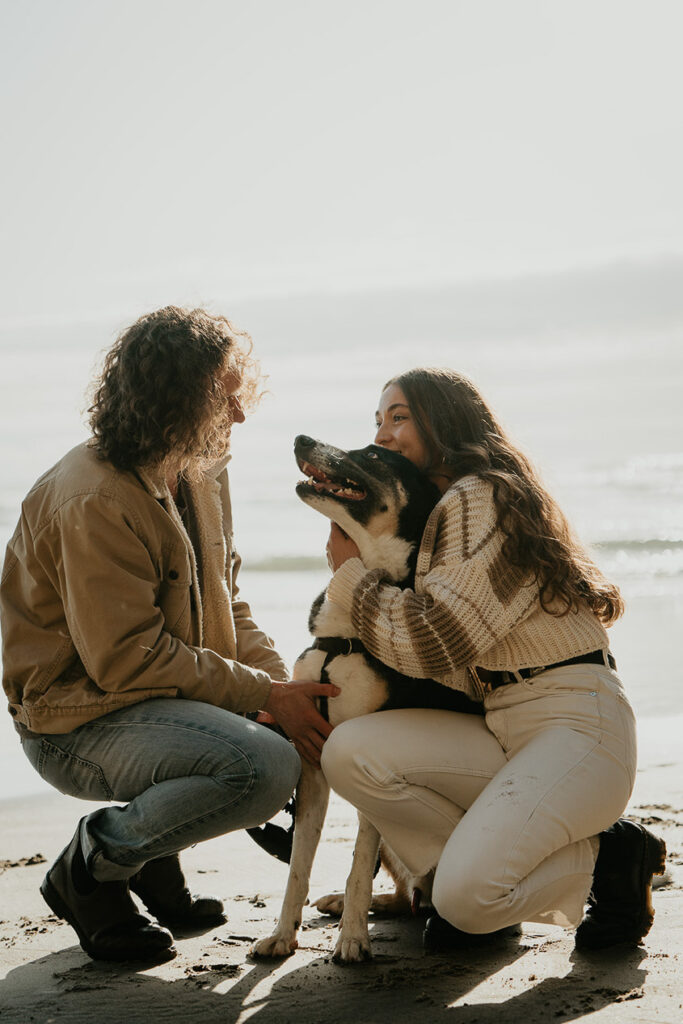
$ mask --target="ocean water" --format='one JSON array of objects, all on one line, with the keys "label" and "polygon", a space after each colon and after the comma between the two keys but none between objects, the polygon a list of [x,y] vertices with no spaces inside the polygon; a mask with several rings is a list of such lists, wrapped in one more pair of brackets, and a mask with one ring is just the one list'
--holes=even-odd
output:
[{"label": "ocean water", "polygon": [[[511,434],[531,456],[577,530],[592,549],[601,567],[621,586],[628,603],[627,616],[615,627],[613,648],[640,717],[665,718],[679,712],[680,671],[677,644],[683,621],[683,308],[668,310],[667,317],[595,314],[578,322],[546,300],[542,316],[536,312],[536,298],[484,293],[468,306],[456,292],[307,297],[235,303],[229,310],[237,323],[250,330],[267,379],[268,392],[252,418],[234,430],[231,475],[237,544],[243,558],[242,590],[255,614],[290,662],[305,645],[308,607],[327,579],[324,554],[328,523],[297,500],[294,489],[299,474],[291,452],[295,434],[303,432],[346,448],[363,446],[373,439],[374,410],[385,379],[414,364],[450,365],[473,377]],[[124,317],[0,328],[0,544],[2,551],[17,521],[21,499],[36,478],[69,448],[87,437],[84,394],[105,350],[137,310]],[[0,719],[0,796],[11,782],[29,792],[42,786],[23,762],[8,717]]]}]

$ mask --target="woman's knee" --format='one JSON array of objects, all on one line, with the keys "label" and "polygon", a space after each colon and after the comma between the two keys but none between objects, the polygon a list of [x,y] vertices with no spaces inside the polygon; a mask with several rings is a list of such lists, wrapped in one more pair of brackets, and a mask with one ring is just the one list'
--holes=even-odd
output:
[{"label": "woman's knee", "polygon": [[498,929],[497,915],[505,908],[505,894],[502,887],[497,897],[492,886],[486,880],[482,872],[462,870],[443,863],[442,859],[435,873],[432,894],[432,903],[438,914],[459,930],[473,934],[487,933]]},{"label": "woman's knee", "polygon": [[321,758],[321,767],[327,781],[333,790],[343,795],[350,779],[356,767],[356,757],[359,747],[355,720],[350,720],[335,727],[324,743]]}]

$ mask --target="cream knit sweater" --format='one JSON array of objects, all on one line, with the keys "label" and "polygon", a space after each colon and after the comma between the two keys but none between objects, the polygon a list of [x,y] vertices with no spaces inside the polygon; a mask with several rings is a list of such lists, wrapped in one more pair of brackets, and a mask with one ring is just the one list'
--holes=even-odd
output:
[{"label": "cream knit sweater", "polygon": [[430,678],[465,692],[474,699],[481,700],[483,694],[466,670],[469,665],[495,670],[509,670],[550,664],[609,646],[605,629],[587,606],[558,617],[541,609],[538,586],[508,565],[502,553],[503,533],[496,527],[496,511],[491,484],[471,475],[455,483],[443,496],[428,519],[419,551],[414,590],[403,590],[382,581],[382,570],[368,571],[359,558],[348,559],[333,576],[327,591],[328,599],[349,612],[360,639],[374,656],[404,674],[419,678]]}]

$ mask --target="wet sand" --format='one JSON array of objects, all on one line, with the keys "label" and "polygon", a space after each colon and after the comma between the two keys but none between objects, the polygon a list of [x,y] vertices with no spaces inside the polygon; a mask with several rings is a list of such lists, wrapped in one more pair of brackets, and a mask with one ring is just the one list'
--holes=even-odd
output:
[{"label": "wet sand", "polygon": [[[0,1024],[110,1024],[126,1022],[257,1022],[261,1024],[313,1024],[427,1021],[456,1024],[534,1024],[588,1020],[600,1024],[632,1022],[678,1024],[683,1020],[683,781],[682,764],[671,761],[641,769],[629,813],[665,837],[669,851],[667,875],[654,895],[656,921],[643,946],[588,955],[574,953],[572,935],[558,928],[526,925],[519,939],[508,940],[495,949],[463,951],[445,956],[425,956],[420,942],[425,917],[371,918],[374,959],[363,965],[341,966],[332,963],[336,923],[310,907],[305,910],[299,950],[288,959],[269,962],[252,960],[248,951],[254,939],[268,935],[279,911],[288,869],[261,851],[244,832],[213,840],[183,854],[183,865],[193,890],[225,899],[228,922],[203,934],[177,936],[178,958],[153,968],[92,962],[81,949],[71,928],[51,915],[37,890],[48,865],[69,839],[79,817],[93,806],[54,793],[0,803],[3,827],[0,859]],[[311,899],[342,887],[350,862],[355,834],[355,814],[341,800],[333,799],[313,872]],[[390,889],[390,881],[379,874],[375,888]]]}]

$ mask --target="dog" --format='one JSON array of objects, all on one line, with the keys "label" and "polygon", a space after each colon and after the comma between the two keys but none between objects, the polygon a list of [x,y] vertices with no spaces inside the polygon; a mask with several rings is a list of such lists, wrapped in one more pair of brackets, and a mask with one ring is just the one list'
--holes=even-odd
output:
[{"label": "dog", "polygon": [[[356,543],[367,569],[381,569],[385,581],[402,588],[413,584],[419,544],[428,518],[441,494],[432,482],[404,456],[376,445],[353,451],[345,451],[300,434],[294,446],[296,460],[306,479],[297,484],[296,494],[309,506],[331,519]],[[463,694],[427,679],[411,679],[379,661],[366,649],[356,635],[350,616],[328,601],[324,590],[312,604],[308,627],[315,640],[297,659],[293,677],[333,682],[341,691],[337,696],[318,700],[320,710],[333,726],[354,717],[389,708],[425,707],[474,712],[479,709]],[[346,964],[371,958],[367,916],[371,909],[409,909],[408,871],[383,843],[382,859],[397,883],[397,893],[372,900],[372,886],[380,843],[379,833],[361,813],[351,870],[344,895],[334,894],[316,902],[322,912],[343,914],[333,960]],[[256,957],[283,957],[297,949],[297,934],[308,893],[310,873],[327,809],[329,788],[322,772],[304,761],[296,795],[290,870],[280,917],[274,933],[251,947]],[[428,878],[412,881],[413,905],[422,890],[431,890]]]}]

